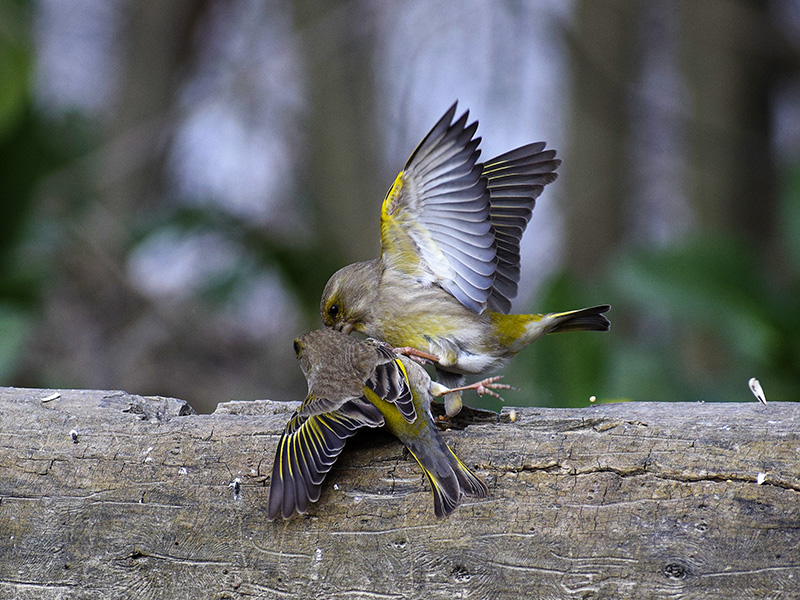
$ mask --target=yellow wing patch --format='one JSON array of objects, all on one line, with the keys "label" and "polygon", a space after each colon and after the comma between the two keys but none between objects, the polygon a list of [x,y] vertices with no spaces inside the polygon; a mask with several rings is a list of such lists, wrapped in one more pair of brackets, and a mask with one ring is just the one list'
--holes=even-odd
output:
[{"label": "yellow wing patch", "polygon": [[392,217],[397,209],[398,200],[404,185],[404,171],[401,171],[398,175],[387,193],[382,206],[381,217],[382,221],[386,221]]},{"label": "yellow wing patch", "polygon": [[386,265],[408,274],[416,274],[420,269],[420,258],[418,249],[409,231],[417,226],[412,215],[403,214],[408,210],[404,196],[406,186],[404,176],[406,171],[401,171],[398,175],[386,196],[382,206],[381,215],[381,247],[383,260]]},{"label": "yellow wing patch", "polygon": [[382,267],[411,277],[425,285],[437,283],[462,304],[477,313],[483,312],[490,295],[496,264],[496,251],[490,217],[490,194],[478,163],[480,138],[475,137],[477,122],[467,125],[468,111],[455,121],[455,103],[425,137],[413,153],[387,193],[381,211]]}]

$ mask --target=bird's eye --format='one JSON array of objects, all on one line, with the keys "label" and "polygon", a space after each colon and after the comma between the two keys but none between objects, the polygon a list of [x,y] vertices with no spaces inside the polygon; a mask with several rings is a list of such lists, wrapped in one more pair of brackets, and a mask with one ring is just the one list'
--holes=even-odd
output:
[{"label": "bird's eye", "polygon": [[333,304],[329,307],[328,311],[328,315],[331,319],[335,319],[339,313],[339,307],[337,304]]},{"label": "bird's eye", "polygon": [[299,343],[298,340],[295,340],[293,344],[295,353],[298,357],[300,354],[301,348]]}]

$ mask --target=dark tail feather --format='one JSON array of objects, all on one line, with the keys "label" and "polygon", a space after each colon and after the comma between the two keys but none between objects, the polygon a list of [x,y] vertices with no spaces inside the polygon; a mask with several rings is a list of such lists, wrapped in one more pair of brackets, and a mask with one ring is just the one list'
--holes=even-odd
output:
[{"label": "dark tail feather", "polygon": [[434,511],[437,517],[443,517],[452,513],[461,501],[464,495],[479,497],[487,497],[488,489],[484,483],[461,462],[443,440],[436,429],[431,424],[430,436],[423,436],[422,440],[409,445],[410,451],[421,467],[430,484],[434,500]]},{"label": "dark tail feather", "polygon": [[433,496],[434,502],[434,512],[436,516],[440,518],[448,515],[453,512],[460,502],[462,495],[458,480],[452,472],[437,475],[422,465],[418,459],[418,461],[429,482]]},{"label": "dark tail feather", "polygon": [[456,463],[452,466],[457,477],[463,493],[468,496],[483,498],[488,496],[488,489],[485,483],[479,478],[465,465],[458,458],[449,447],[447,448]]},{"label": "dark tail feather", "polygon": [[607,312],[610,309],[610,305],[601,305],[562,313],[547,315],[554,319],[554,323],[547,333],[556,333],[574,331],[608,331],[610,328],[610,322],[603,313]]}]

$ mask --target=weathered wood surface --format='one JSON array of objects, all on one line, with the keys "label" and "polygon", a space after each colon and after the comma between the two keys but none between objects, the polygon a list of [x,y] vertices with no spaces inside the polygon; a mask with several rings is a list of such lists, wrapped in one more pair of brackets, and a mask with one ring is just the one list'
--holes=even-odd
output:
[{"label": "weathered wood surface", "polygon": [[443,434],[459,456],[490,484],[489,499],[465,502],[449,519],[434,518],[430,493],[416,464],[393,438],[380,434],[354,439],[329,476],[321,500],[308,516],[274,524],[265,521],[268,485],[275,445],[292,405],[267,402],[226,402],[212,415],[194,415],[181,400],[136,397],[120,392],[62,390],[52,401],[52,391],[0,388],[0,598],[49,599],[72,598],[312,598],[431,599],[476,598],[800,598],[800,404],[615,404],[576,409],[518,409],[515,423],[506,411],[497,423],[475,424]]}]

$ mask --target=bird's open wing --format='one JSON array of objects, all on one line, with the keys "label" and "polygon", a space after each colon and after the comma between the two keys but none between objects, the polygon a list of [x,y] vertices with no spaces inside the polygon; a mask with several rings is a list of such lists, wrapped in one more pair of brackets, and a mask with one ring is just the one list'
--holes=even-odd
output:
[{"label": "bird's open wing", "polygon": [[413,153],[386,196],[381,210],[381,230],[382,260],[385,268],[396,269],[426,282],[439,284],[463,304],[478,313],[485,309],[491,295],[496,265],[496,251],[492,226],[490,222],[490,199],[486,178],[481,176],[481,165],[477,163],[480,138],[474,138],[478,122],[467,125],[468,111],[453,123],[456,110],[455,103],[426,136]]},{"label": "bird's open wing", "polygon": [[520,147],[488,161],[484,164],[482,174],[487,179],[490,198],[490,217],[497,251],[495,276],[488,306],[497,312],[508,313],[511,307],[511,300],[516,297],[520,273],[520,241],[531,216],[535,201],[545,186],[557,178],[555,170],[561,163],[553,149],[545,150],[545,142],[537,142]]},{"label": "bird's open wing", "polygon": [[268,507],[268,518],[271,522],[280,515],[287,519],[296,511],[301,514],[306,512],[310,503],[319,500],[322,482],[343,449],[347,439],[355,434],[358,429],[365,427],[381,427],[385,422],[379,410],[364,398],[348,400],[333,412],[308,416],[302,414],[304,405],[317,402],[316,398],[308,397],[294,414],[287,425],[277,447],[270,484]]}]

